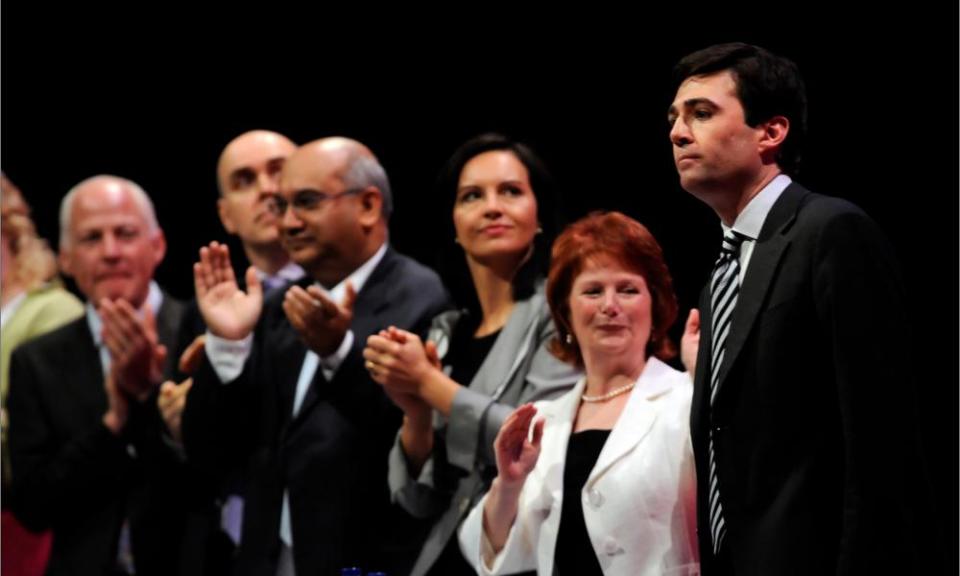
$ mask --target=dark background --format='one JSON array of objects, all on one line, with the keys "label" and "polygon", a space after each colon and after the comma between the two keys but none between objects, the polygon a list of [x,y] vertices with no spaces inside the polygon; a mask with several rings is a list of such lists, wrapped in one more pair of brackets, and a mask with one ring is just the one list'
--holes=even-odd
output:
[{"label": "dark background", "polygon": [[362,13],[306,15],[237,5],[214,16],[49,6],[6,6],[0,23],[0,140],[3,170],[26,193],[42,235],[56,242],[58,201],[72,185],[95,173],[114,173],[138,182],[153,196],[169,249],[157,278],[178,297],[192,297],[190,266],[203,243],[226,237],[216,217],[215,162],[224,143],[245,130],[267,127],[301,142],[339,133],[365,142],[377,153],[391,178],[397,202],[390,240],[397,248],[432,266],[447,238],[437,236],[445,218],[432,187],[438,169],[460,141],[493,128],[527,141],[543,155],[558,181],[568,220],[595,209],[619,209],[648,225],[664,247],[685,315],[710,270],[720,239],[717,217],[679,188],[665,123],[670,68],[681,55],[713,43],[738,40],[760,44],[795,60],[805,75],[810,103],[809,140],[800,182],[817,192],[845,197],[865,209],[889,234],[903,265],[913,326],[912,334],[891,334],[915,360],[925,437],[948,572],[957,573],[958,511],[958,211],[958,75],[957,6],[935,13],[917,5],[843,16],[826,9],[742,15],[683,4],[683,11],[664,15],[551,13],[530,17],[496,5],[466,7],[461,15],[411,10],[401,14]]}]

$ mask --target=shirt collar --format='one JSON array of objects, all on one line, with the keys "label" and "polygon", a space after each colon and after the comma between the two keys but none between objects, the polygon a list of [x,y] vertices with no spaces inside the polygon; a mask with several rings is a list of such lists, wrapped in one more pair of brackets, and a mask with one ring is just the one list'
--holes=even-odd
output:
[{"label": "shirt collar", "polygon": [[328,293],[335,302],[342,302],[346,292],[346,283],[351,283],[355,293],[359,294],[369,277],[380,262],[384,256],[387,249],[387,244],[385,241],[374,255],[351,273],[351,274],[331,289],[327,290],[318,283],[314,283]]},{"label": "shirt collar", "polygon": [[[779,174],[766,185],[759,193],[755,195],[737,217],[732,227],[734,231],[753,240],[757,239],[767,216],[773,205],[792,181],[790,177],[785,174]],[[721,222],[725,236],[732,229]]]},{"label": "shirt collar", "polygon": [[293,262],[289,262],[274,274],[269,274],[255,267],[255,272],[263,285],[268,288],[272,288],[282,286],[290,282],[295,282],[301,279],[305,274],[304,270],[300,266]]},{"label": "shirt collar", "polygon": [[12,318],[15,313],[25,300],[27,295],[27,291],[23,291],[9,301],[0,308],[0,327],[4,326],[10,318]]}]

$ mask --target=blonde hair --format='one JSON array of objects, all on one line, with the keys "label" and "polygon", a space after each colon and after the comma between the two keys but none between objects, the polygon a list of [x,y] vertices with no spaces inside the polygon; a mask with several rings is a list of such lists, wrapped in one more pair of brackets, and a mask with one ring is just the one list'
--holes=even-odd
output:
[{"label": "blonde hair", "polygon": [[56,278],[58,270],[55,256],[46,241],[38,236],[34,225],[30,217],[30,209],[19,190],[4,174],[0,173],[0,231],[9,240],[14,259],[13,265],[13,276],[17,284],[25,290],[32,290]]}]

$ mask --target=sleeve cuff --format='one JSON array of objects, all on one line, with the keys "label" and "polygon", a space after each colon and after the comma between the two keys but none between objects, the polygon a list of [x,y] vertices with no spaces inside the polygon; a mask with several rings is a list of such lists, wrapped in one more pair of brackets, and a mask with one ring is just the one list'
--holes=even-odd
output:
[{"label": "sleeve cuff", "polygon": [[348,355],[353,346],[354,338],[352,330],[348,330],[345,335],[339,347],[332,355],[320,358],[320,366],[327,381],[332,381],[337,371]]},{"label": "sleeve cuff", "polygon": [[233,381],[242,373],[244,364],[252,351],[253,335],[249,334],[243,340],[230,340],[218,337],[208,330],[206,334],[205,351],[214,371],[222,383],[228,383]]}]

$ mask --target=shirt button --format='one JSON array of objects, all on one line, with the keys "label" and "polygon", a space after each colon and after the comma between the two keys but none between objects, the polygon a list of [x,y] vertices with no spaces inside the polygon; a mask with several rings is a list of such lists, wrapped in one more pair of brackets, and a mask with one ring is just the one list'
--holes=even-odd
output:
[{"label": "shirt button", "polygon": [[604,502],[604,498],[600,491],[596,489],[589,490],[587,495],[588,501],[591,506],[595,508],[599,508]]},{"label": "shirt button", "polygon": [[613,556],[623,552],[623,550],[616,540],[611,537],[607,537],[603,544],[603,552],[609,556]]}]

